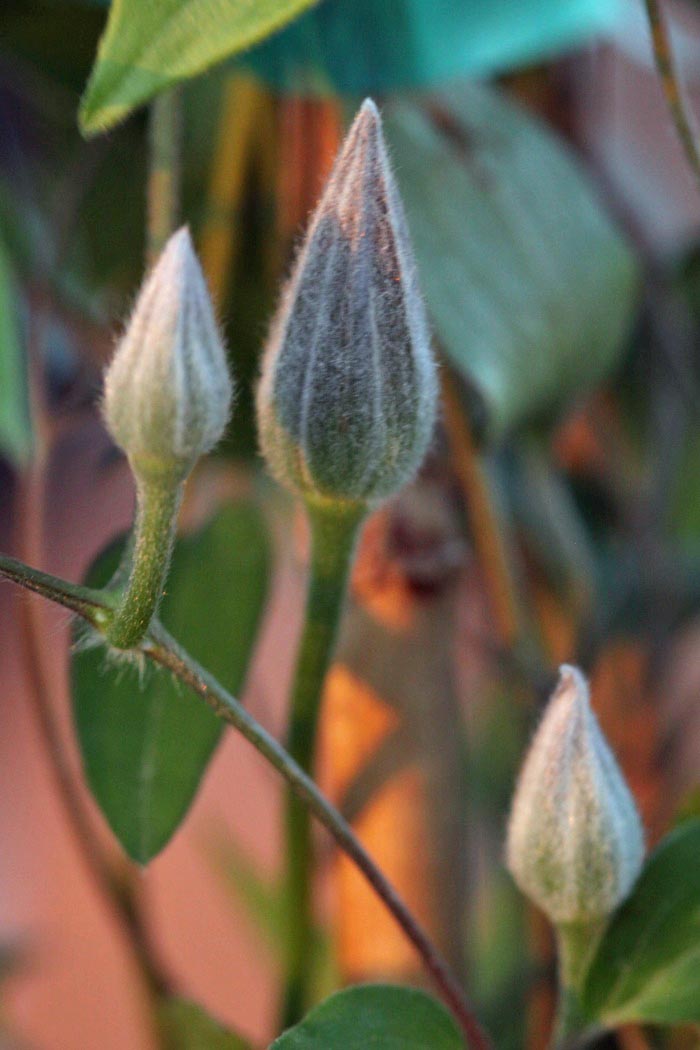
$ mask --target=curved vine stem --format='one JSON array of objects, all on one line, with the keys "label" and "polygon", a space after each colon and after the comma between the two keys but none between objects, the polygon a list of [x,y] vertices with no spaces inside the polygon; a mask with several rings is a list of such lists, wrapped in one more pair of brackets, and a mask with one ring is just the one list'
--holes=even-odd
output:
[{"label": "curved vine stem", "polygon": [[669,29],[661,5],[661,0],[645,0],[646,7],[651,33],[654,58],[668,107],[686,156],[700,189],[700,148],[696,131],[689,107],[682,90],[674,64],[673,52]]},{"label": "curved vine stem", "polygon": [[[238,730],[283,777],[310,811],[329,832],[337,844],[358,867],[414,946],[443,999],[456,1018],[471,1050],[492,1050],[491,1040],[481,1026],[460,984],[436,947],[403,900],[357,838],[348,823],[323,794],[312,779],[285,750],[215,678],[201,666],[156,621],[138,649],[152,661],[167,669],[204,700],[220,718]],[[35,590],[37,581],[50,581],[50,590],[44,590],[46,596],[73,610],[78,596],[85,610],[81,615],[91,623],[102,628],[113,613],[108,602],[101,603],[94,592],[42,574],[16,560],[0,555],[0,575]]]},{"label": "curved vine stem", "polygon": [[282,747],[209,672],[198,664],[168,633],[160,624],[154,624],[141,648],[147,657],[169,670],[208,703],[218,716],[238,730],[284,778],[308,809],[330,833],[335,841],[357,866],[413,944],[446,1004],[454,1014],[472,1050],[491,1050],[491,1041],[482,1028],[460,984],[435,946],[402,899],[355,835],[350,826],[323,794],[311,778]]}]

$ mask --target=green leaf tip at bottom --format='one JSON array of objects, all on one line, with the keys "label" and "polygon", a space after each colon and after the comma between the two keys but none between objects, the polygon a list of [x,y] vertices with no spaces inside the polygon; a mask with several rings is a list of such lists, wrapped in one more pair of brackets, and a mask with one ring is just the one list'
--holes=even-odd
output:
[{"label": "green leaf tip at bottom", "polygon": [[270,1050],[364,1050],[375,1046],[383,1050],[463,1050],[464,1043],[455,1022],[445,1007],[427,994],[416,989],[391,985],[376,984],[355,986],[334,994],[314,1009],[297,1025],[287,1031],[271,1044]]},{"label": "green leaf tip at bottom", "polygon": [[[137,663],[125,661],[111,667],[102,647],[76,652],[72,665],[73,702],[78,738],[88,782],[110,826],[129,856],[145,865],[165,846],[188,811],[224,726],[208,707],[193,697],[160,668],[150,667],[143,673]],[[266,596],[269,551],[262,515],[252,503],[240,503],[222,510],[201,532],[177,543],[162,608],[163,621],[174,629],[192,651],[230,690],[238,691],[243,681]],[[105,584],[119,561],[119,549],[111,548],[94,566],[89,579]]]},{"label": "green leaf tip at bottom", "polygon": [[162,1039],[161,1050],[252,1050],[250,1044],[240,1036],[222,1027],[215,1021],[198,1005],[187,1000],[175,998],[166,1000],[160,1007],[159,1012],[160,1035]]},{"label": "green leaf tip at bottom", "polygon": [[589,970],[583,993],[584,1006],[591,1017],[611,1026],[629,1022],[669,1024],[700,1022],[700,819],[692,819],[680,825],[665,837],[648,860],[631,895],[615,915],[600,944]]},{"label": "green leaf tip at bottom", "polygon": [[105,31],[100,41],[96,60],[79,110],[79,124],[84,135],[90,136],[110,128],[121,121],[135,108],[170,86],[201,73],[216,63],[253,45],[300,14],[318,0],[230,0],[224,5],[216,0],[113,0]]}]

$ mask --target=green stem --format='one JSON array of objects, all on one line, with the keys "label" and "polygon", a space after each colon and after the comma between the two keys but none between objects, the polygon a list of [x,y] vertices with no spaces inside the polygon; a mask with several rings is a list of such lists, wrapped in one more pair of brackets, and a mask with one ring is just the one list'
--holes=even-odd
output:
[{"label": "green stem", "polygon": [[151,266],[160,254],[165,244],[178,225],[180,212],[182,132],[181,89],[176,87],[163,92],[151,103],[149,117],[149,169],[147,193],[147,262]]},{"label": "green stem", "polygon": [[134,529],[133,552],[129,576],[112,617],[105,629],[105,637],[115,648],[128,649],[137,646],[144,637],[160,603],[163,593],[173,547],[177,517],[183,490],[183,482],[173,482],[170,475],[163,478],[150,476],[146,483],[136,474],[137,494],[137,508]]},{"label": "green stem", "polygon": [[581,1002],[582,987],[593,954],[601,938],[605,926],[603,922],[561,924],[556,928],[559,972],[559,997],[557,1014],[553,1036],[553,1050],[568,1050],[576,1044],[590,1027],[590,1022],[585,1015]]},{"label": "green stem", "polygon": [[[354,507],[347,511],[309,505],[308,509],[311,532],[310,566],[305,615],[291,695],[287,750],[305,772],[312,772],[323,686],[332,655],[357,534],[364,511]],[[286,969],[282,1019],[284,1028],[298,1022],[308,1006],[309,988],[312,975],[313,932],[313,850],[308,809],[290,789],[286,805],[286,886],[288,915]]]},{"label": "green stem", "polygon": [[0,576],[48,599],[79,615],[93,626],[97,626],[110,617],[110,603],[104,592],[77,585],[30,567],[21,561],[0,553]]}]

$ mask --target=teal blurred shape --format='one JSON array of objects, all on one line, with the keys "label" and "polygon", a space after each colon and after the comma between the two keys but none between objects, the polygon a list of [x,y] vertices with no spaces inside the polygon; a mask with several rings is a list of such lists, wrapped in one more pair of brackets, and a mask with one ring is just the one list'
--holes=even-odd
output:
[{"label": "teal blurred shape", "polygon": [[324,0],[317,6],[247,54],[240,60],[274,87],[284,90],[360,94],[431,85],[462,75],[485,76],[527,65],[580,45],[593,35],[611,29],[622,14],[619,0]]}]

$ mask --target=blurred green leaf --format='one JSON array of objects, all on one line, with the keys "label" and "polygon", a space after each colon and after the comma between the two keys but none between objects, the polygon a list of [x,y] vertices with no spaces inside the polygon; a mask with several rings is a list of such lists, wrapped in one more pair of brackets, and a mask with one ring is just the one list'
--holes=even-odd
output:
[{"label": "blurred green leaf", "polygon": [[700,818],[700,785],[695,785],[681,797],[680,802],[674,814],[674,823],[679,824],[691,819]]},{"label": "blurred green leaf", "polygon": [[[128,854],[139,863],[147,863],[164,847],[187,812],[223,727],[212,711],[160,669],[108,664],[100,647],[76,653],[72,665],[73,703],[80,747],[89,784],[109,823]],[[163,621],[198,660],[235,693],[242,684],[265,600],[268,569],[268,544],[262,515],[253,503],[242,502],[222,510],[200,534],[177,542],[161,613]],[[119,551],[113,548],[97,561],[87,577],[91,586],[104,585],[118,565]]]},{"label": "blurred green leaf", "polygon": [[162,1041],[161,1050],[251,1050],[250,1044],[241,1037],[223,1028],[216,1022],[200,1007],[194,1003],[181,999],[170,999],[161,1005],[159,1013]]},{"label": "blurred green leaf", "polygon": [[[4,55],[22,60],[14,70],[13,87],[20,95],[30,94],[49,118],[66,113],[75,120],[76,95],[84,84],[105,20],[105,12],[72,0],[57,3],[52,0],[3,0],[2,41]],[[45,89],[53,82],[53,97]],[[24,61],[32,64],[23,68]]]},{"label": "blurred green leaf", "polygon": [[312,4],[314,0],[230,0],[224,5],[214,0],[113,0],[106,30],[100,42],[96,61],[80,109],[80,123],[85,134],[92,134],[105,130],[121,120],[134,108],[169,86],[200,73],[221,60],[250,46],[285,24]]},{"label": "blurred green leaf", "polygon": [[309,1013],[301,1023],[283,1034],[271,1045],[270,1050],[365,1050],[369,1047],[394,1050],[464,1050],[464,1044],[454,1020],[442,1005],[424,992],[404,987],[377,984],[355,986],[334,994]]},{"label": "blurred green leaf", "polygon": [[598,575],[597,553],[583,517],[564,474],[552,464],[550,451],[538,441],[532,440],[520,444],[515,461],[511,466],[509,493],[514,510],[529,548],[544,571],[552,587],[567,601],[573,602],[579,610],[590,609]]},{"label": "blurred green leaf", "polygon": [[672,493],[669,517],[669,527],[674,538],[688,550],[696,552],[700,535],[700,502],[697,497],[697,480],[700,469],[700,435],[694,426],[686,437],[678,469],[678,477]]},{"label": "blurred green leaf", "polygon": [[247,853],[232,838],[227,837],[216,849],[218,863],[235,897],[242,904],[269,948],[281,958],[284,948],[280,938],[280,930],[284,928],[287,911],[284,880],[267,877]]},{"label": "blurred green leaf", "polygon": [[[142,276],[144,223],[145,139],[143,122],[136,122],[106,139],[86,146],[75,124],[76,96],[88,75],[105,14],[74,2],[50,3],[28,0],[3,19],[3,49],[11,54],[12,89],[17,101],[8,109],[6,127],[7,162],[0,181],[0,221],[18,271],[35,282],[40,276],[60,302],[95,321],[111,324],[130,302],[134,288]],[[105,215],[110,215],[110,237],[104,235]]]},{"label": "blurred green leaf", "polygon": [[[288,920],[288,905],[285,879],[272,879],[266,875],[248,854],[234,839],[228,837],[215,847],[218,864],[234,896],[242,906],[260,934],[276,963],[283,964],[285,945],[281,933],[286,927]],[[337,966],[332,935],[326,927],[317,923],[312,934],[312,978],[311,985],[315,1002],[322,999],[336,989],[340,981]]]},{"label": "blurred green leaf", "polygon": [[401,101],[388,108],[385,124],[415,246],[422,283],[438,339],[455,366],[476,393],[491,437],[561,405],[599,382],[620,358],[637,300],[638,268],[629,248],[605,212],[570,151],[549,130],[495,90],[473,85],[436,97],[428,108]]},{"label": "blurred green leaf", "polygon": [[462,75],[484,76],[521,66],[558,53],[613,25],[621,11],[616,0],[500,0],[367,0],[327,0],[243,57],[243,62],[278,89],[370,93],[437,83]]},{"label": "blurred green leaf", "polygon": [[612,1026],[628,1022],[664,1023],[700,1022],[700,820],[689,820],[667,835],[649,859],[631,896],[616,914],[599,947],[588,974],[583,1004],[591,1016]]},{"label": "blurred green leaf", "polygon": [[5,455],[16,465],[21,466],[29,459],[32,447],[32,434],[29,410],[26,370],[20,338],[17,293],[4,244],[0,240],[0,455]]}]

